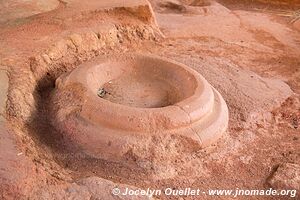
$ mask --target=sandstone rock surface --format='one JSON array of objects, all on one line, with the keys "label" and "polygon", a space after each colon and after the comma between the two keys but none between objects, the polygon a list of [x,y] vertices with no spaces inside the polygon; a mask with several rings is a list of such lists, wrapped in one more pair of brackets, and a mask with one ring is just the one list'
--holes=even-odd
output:
[{"label": "sandstone rock surface", "polygon": [[291,163],[285,163],[281,165],[280,165],[269,181],[270,185],[275,188],[280,189],[294,189],[298,191],[300,190],[300,165]]},{"label": "sandstone rock surface", "polygon": [[[45,200],[60,199],[65,199],[70,200],[68,199],[79,200],[87,199],[108,200],[149,200],[153,199],[152,197],[143,195],[132,195],[134,196],[126,195],[122,195],[127,189],[134,190],[138,190],[139,188],[123,184],[118,184],[111,181],[107,180],[97,177],[88,177],[90,178],[85,178],[78,181],[70,184],[53,186],[48,189],[43,189],[39,190],[31,196],[31,199],[37,200],[41,199]],[[118,191],[113,192],[114,189]]]},{"label": "sandstone rock surface", "polygon": [[20,19],[18,20],[24,20],[24,18],[41,13],[47,12],[57,8],[59,4],[59,0],[49,0],[45,1],[41,0],[25,0],[27,1],[21,0],[7,0],[3,1],[0,1],[0,23],[3,23],[8,21]]},{"label": "sandstone rock surface", "polygon": [[6,108],[7,94],[8,93],[9,81],[7,72],[5,68],[0,66],[0,121],[4,121]]}]

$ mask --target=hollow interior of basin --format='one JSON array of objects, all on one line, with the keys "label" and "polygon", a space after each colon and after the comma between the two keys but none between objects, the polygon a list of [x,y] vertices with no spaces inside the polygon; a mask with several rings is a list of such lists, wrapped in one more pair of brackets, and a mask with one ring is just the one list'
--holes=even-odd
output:
[{"label": "hollow interior of basin", "polygon": [[137,73],[127,73],[119,77],[104,84],[102,87],[106,93],[103,98],[115,103],[121,104],[134,107],[147,108],[152,108],[163,107],[171,105],[179,101],[182,97],[182,95],[178,89],[160,77],[146,76],[142,76]]},{"label": "hollow interior of basin", "polygon": [[196,80],[192,73],[178,65],[161,60],[150,59],[146,60],[133,59],[133,60],[121,62],[112,62],[99,64],[91,73],[92,75],[88,80],[92,86],[95,93],[101,98],[115,103],[133,107],[144,108],[154,108],[165,107],[176,103],[192,95],[196,86]]}]

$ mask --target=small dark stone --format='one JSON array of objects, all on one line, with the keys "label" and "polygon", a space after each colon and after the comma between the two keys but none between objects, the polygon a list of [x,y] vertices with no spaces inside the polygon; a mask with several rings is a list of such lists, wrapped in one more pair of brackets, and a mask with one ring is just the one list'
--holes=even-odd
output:
[{"label": "small dark stone", "polygon": [[104,98],[104,96],[108,93],[104,88],[100,88],[97,93],[97,94],[100,98]]}]

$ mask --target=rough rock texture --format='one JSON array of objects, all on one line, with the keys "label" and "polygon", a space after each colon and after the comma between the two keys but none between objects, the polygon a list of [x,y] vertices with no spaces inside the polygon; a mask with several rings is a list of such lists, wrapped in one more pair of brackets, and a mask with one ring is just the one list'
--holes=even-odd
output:
[{"label": "rough rock texture", "polygon": [[[34,33],[32,34],[33,38],[25,40],[29,43],[27,47],[30,48],[36,45],[35,53],[25,56],[16,56],[24,52],[19,52],[15,54],[10,54],[8,50],[0,52],[2,61],[0,61],[8,66],[17,64],[17,68],[12,69],[12,76],[18,77],[17,70],[27,74],[17,78],[26,84],[20,85],[13,81],[11,85],[16,85],[10,91],[8,99],[8,109],[9,115],[30,121],[32,117],[31,114],[36,112],[35,103],[34,101],[39,98],[36,94],[35,84],[39,84],[40,88],[48,85],[60,74],[67,70],[73,68],[78,64],[99,54],[104,54],[111,51],[113,47],[116,52],[125,50],[127,45],[140,42],[144,40],[153,40],[160,34],[155,24],[151,6],[147,1],[132,1],[139,4],[124,3],[127,9],[121,6],[116,6],[116,2],[110,7],[109,1],[101,2],[97,1],[100,9],[98,11],[97,6],[89,6],[84,10],[76,9],[79,5],[72,1],[68,4],[48,15],[37,16],[30,21],[30,26],[35,27],[40,34],[39,38],[44,38],[40,40],[35,39]],[[42,31],[50,26],[55,36],[50,38],[47,32]],[[18,37],[22,42],[22,25],[19,27],[20,29]],[[89,26],[87,29],[85,23],[82,23],[86,18],[89,22]],[[49,22],[52,17],[56,17],[57,23]],[[116,16],[122,16],[126,19],[123,21]],[[9,36],[11,33],[4,31],[3,34]],[[48,23],[41,23],[40,20],[46,20]],[[14,41],[15,45],[18,46],[18,42]],[[96,5],[94,0],[91,5]],[[15,52],[19,48],[13,48]],[[2,24],[3,28],[8,26]],[[146,11],[147,17],[144,16]],[[84,4],[86,6],[91,4]],[[66,29],[70,31],[63,31]],[[16,80],[16,78],[11,79]]]},{"label": "rough rock texture", "polygon": [[299,164],[287,163],[283,163],[285,164],[281,164],[276,171],[272,176],[269,181],[269,183],[273,188],[280,189],[294,189],[298,191],[300,190],[300,166]]},{"label": "rough rock texture", "polygon": [[[233,11],[214,1],[210,6],[196,7],[196,8],[190,5],[186,6],[187,12],[175,13],[174,9],[171,9],[171,13],[166,13],[159,10],[154,11],[157,18],[158,24],[165,36],[169,38],[196,37],[212,37],[231,44],[235,44],[247,47],[254,47],[258,50],[260,49],[266,52],[270,51],[271,49],[262,44],[256,42],[257,38],[252,32],[263,32],[266,38],[270,34],[277,40],[288,46],[293,46],[294,51],[300,47],[297,43],[298,39],[295,34],[295,38],[288,37],[290,38],[284,37],[288,34],[293,35],[293,31],[291,28],[277,22],[271,20],[269,16],[263,13],[255,13],[255,14],[242,10]],[[275,27],[282,27],[279,29]],[[238,32],[240,34],[234,34]],[[169,23],[171,21],[174,23]]]},{"label": "rough rock texture", "polygon": [[300,7],[300,3],[299,0],[220,0],[220,2],[225,3],[223,4],[234,6],[237,4],[245,4],[250,7],[255,7],[260,6],[263,8],[269,7],[280,8],[294,8],[292,9],[298,8]]},{"label": "rough rock texture", "polygon": [[[151,197],[140,195],[128,196],[130,195],[121,195],[125,192],[126,188],[133,190],[137,190],[138,188],[131,186],[123,184],[119,184],[97,177],[88,177],[90,178],[85,178],[77,181],[77,182],[70,184],[61,185],[53,186],[47,189],[42,189],[37,191],[37,193],[33,194],[30,199],[37,200],[41,199],[45,200],[60,199],[67,199],[80,200],[86,199],[109,200],[148,200],[152,199]],[[113,189],[118,188],[121,194],[113,194]]]},{"label": "rough rock texture", "polygon": [[6,68],[0,66],[0,121],[4,121],[4,120],[6,113],[6,106],[7,96],[9,84],[8,73]]},{"label": "rough rock texture", "polygon": [[[161,29],[166,36],[171,38],[176,37],[186,37],[207,36],[207,35],[234,43],[243,40],[253,40],[251,34],[244,30],[240,30],[240,22],[238,17],[228,9],[218,3],[214,3],[213,5],[196,9],[197,10],[190,11],[190,15],[186,14],[186,15],[170,13],[162,13],[156,12],[155,15],[157,18],[158,24]],[[239,34],[233,34],[239,31]],[[220,21],[223,23],[216,23]],[[172,21],[172,23],[168,22]],[[194,25],[197,24],[197,26]]]},{"label": "rough rock texture", "polygon": [[27,1],[21,0],[6,0],[4,1],[0,1],[0,23],[4,23],[10,21],[18,20],[21,21],[25,20],[25,18],[30,17],[30,16],[50,11],[57,8],[59,4],[59,0],[46,0],[48,1],[40,0],[25,0]]},{"label": "rough rock texture", "polygon": [[1,149],[0,154],[0,199],[10,199],[24,197],[24,194],[30,192],[31,186],[32,181],[36,180],[35,176],[36,172],[35,166],[29,158],[25,154],[24,150],[20,146],[21,143],[15,133],[6,120],[6,112],[5,114],[6,107],[6,103],[8,92],[9,81],[8,74],[5,67],[1,66],[0,69],[0,145]]},{"label": "rough rock texture", "polygon": [[65,0],[64,3],[66,10],[66,12],[70,12],[70,10],[72,14],[79,13],[86,13],[106,11],[114,13],[115,12],[127,12],[131,15],[132,15],[141,20],[148,23],[155,24],[156,26],[156,20],[154,16],[152,8],[150,4],[147,0],[132,0],[128,1],[110,0],[103,0],[99,1],[95,0],[91,0],[87,3],[80,0]]},{"label": "rough rock texture", "polygon": [[20,143],[15,140],[18,139],[14,136],[14,132],[6,125],[6,122],[0,121],[0,145],[1,149],[0,154],[0,189],[0,198],[4,199],[25,198],[24,194],[30,192],[32,182],[36,180],[36,171],[35,166],[29,158],[25,154],[19,146]]},{"label": "rough rock texture", "polygon": [[[239,119],[239,122],[250,122],[254,124],[264,118],[269,118],[270,114],[265,111],[270,110],[282,103],[286,98],[293,94],[293,92],[288,85],[281,80],[275,79],[264,78],[253,72],[246,69],[242,69],[229,59],[225,58],[218,58],[210,55],[202,56],[197,55],[193,48],[198,48],[202,46],[201,44],[194,43],[192,39],[189,43],[180,39],[178,43],[162,48],[158,47],[157,51],[161,51],[161,54],[167,57],[183,63],[197,71],[207,79],[210,84],[214,87],[224,96],[229,107],[231,118]],[[181,54],[177,54],[176,49],[185,43],[186,48],[180,50]]]},{"label": "rough rock texture", "polygon": [[[268,113],[264,112],[281,104],[288,97],[294,93],[287,84],[280,80],[263,78],[251,71],[239,69],[236,65],[223,59],[221,60],[207,57],[202,60],[194,59],[189,56],[181,55],[180,57],[177,56],[171,57],[177,60],[180,60],[193,68],[203,75],[225,98],[230,109],[233,118],[239,119],[240,121],[256,123],[258,121],[264,118],[268,118]],[[222,76],[219,76],[221,72]]]},{"label": "rough rock texture", "polygon": [[294,26],[296,30],[300,31],[300,19],[299,19],[293,23],[293,27]]}]

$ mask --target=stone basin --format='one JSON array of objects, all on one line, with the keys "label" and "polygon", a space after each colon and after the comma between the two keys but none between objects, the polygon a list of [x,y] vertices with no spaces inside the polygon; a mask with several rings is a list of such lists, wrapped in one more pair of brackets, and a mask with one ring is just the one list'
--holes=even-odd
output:
[{"label": "stone basin", "polygon": [[[59,114],[61,109],[68,110],[68,117],[62,117],[62,113],[55,117],[54,122],[70,140],[77,145],[86,153],[95,157],[108,160],[124,162],[128,152],[136,151],[142,154],[138,158],[145,159],[151,146],[160,145],[161,140],[153,141],[153,137],[170,138],[166,136],[172,136],[178,141],[184,143],[191,142],[192,146],[200,149],[213,143],[225,132],[228,122],[228,110],[226,104],[220,94],[197,72],[182,64],[163,58],[151,55],[131,54],[112,57],[101,57],[80,65],[69,74],[64,74],[56,80],[56,95],[59,95],[61,107],[57,108]],[[80,95],[80,98],[76,98],[77,106],[70,105],[70,96]],[[73,90],[75,86],[80,86],[80,92]],[[69,91],[68,95],[62,95],[67,90]]]}]

